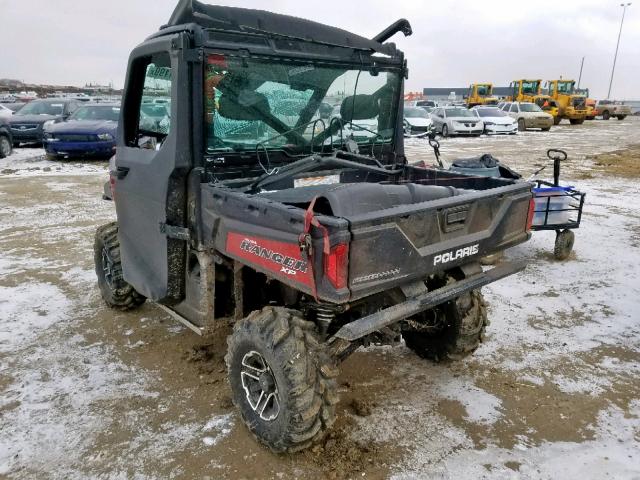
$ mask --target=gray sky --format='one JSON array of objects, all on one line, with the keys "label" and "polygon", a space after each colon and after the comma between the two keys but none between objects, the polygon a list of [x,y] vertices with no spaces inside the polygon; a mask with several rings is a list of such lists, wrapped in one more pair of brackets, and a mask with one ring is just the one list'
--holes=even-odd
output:
[{"label": "gray sky", "polygon": [[[368,37],[373,36],[397,18],[404,17],[410,20],[415,33],[410,37],[395,36],[394,40],[407,55],[411,74],[405,90],[420,90],[424,87],[457,87],[487,80],[503,87],[516,78],[532,77],[544,79],[578,77],[581,57],[586,56],[582,82],[596,98],[606,96],[622,9],[618,1],[600,0],[541,0],[526,2],[507,0],[466,0],[431,2],[415,0],[371,0],[367,2],[338,0],[311,2],[307,0],[226,0],[223,4],[263,9],[307,18],[347,29]],[[167,21],[177,0],[0,0],[0,77],[16,78],[28,82],[81,85],[88,82],[123,84],[128,53],[134,46]],[[640,76],[640,1],[627,9],[612,92],[614,98],[640,99],[637,87]]]}]

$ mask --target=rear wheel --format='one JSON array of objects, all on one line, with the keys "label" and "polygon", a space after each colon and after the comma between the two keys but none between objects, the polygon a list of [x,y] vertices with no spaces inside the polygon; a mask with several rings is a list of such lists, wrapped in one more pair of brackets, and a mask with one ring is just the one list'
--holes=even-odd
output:
[{"label": "rear wheel", "polygon": [[602,114],[603,121],[604,120],[609,120],[611,116],[610,112],[605,110]]},{"label": "rear wheel", "polygon": [[12,152],[12,144],[6,136],[2,135],[0,137],[0,158],[4,158],[9,156]]},{"label": "rear wheel", "polygon": [[447,137],[449,136],[448,127],[445,123],[442,127],[442,135],[443,137]]},{"label": "rear wheel", "polygon": [[522,118],[518,120],[518,130],[521,131],[525,131],[526,129],[526,124],[525,119]]},{"label": "rear wheel", "polygon": [[119,310],[131,310],[137,308],[145,302],[145,297],[139,293],[128,283],[123,278],[118,236],[118,228],[117,223],[113,222],[98,228],[95,235],[94,248],[94,256],[95,268],[98,279],[98,285],[103,299],[109,307]]},{"label": "rear wheel", "polygon": [[626,117],[626,115],[618,115],[617,118],[619,120],[624,120]]},{"label": "rear wheel", "polygon": [[574,245],[575,235],[571,230],[565,229],[565,230],[557,232],[556,237],[554,248],[554,257],[558,260],[565,260],[569,257]]},{"label": "rear wheel", "polygon": [[304,449],[322,439],[335,421],[336,407],[338,400],[336,379],[338,370],[320,342],[313,323],[304,320],[298,311],[277,307],[268,307],[254,312],[235,324],[233,332],[228,338],[226,361],[233,402],[239,410],[245,424],[258,440],[276,452],[292,452]]},{"label": "rear wheel", "polygon": [[471,354],[478,348],[484,337],[485,328],[488,323],[485,303],[480,290],[473,290],[426,313],[433,316],[434,321],[424,330],[420,330],[420,324],[416,325],[410,329],[403,330],[402,335],[405,341],[405,345],[421,357],[437,362],[445,360],[459,360]]},{"label": "rear wheel", "polygon": [[546,128],[541,128],[541,130],[546,132],[550,131],[551,127],[544,127]]}]

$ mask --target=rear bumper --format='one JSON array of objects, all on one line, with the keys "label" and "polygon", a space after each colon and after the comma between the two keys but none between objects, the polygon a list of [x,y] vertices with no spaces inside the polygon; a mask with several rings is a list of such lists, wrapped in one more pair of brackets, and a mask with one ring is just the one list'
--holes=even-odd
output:
[{"label": "rear bumper", "polygon": [[480,288],[491,283],[523,270],[526,266],[526,262],[514,262],[512,263],[505,263],[488,271],[476,274],[457,282],[429,292],[424,293],[408,299],[403,302],[379,311],[373,314],[363,317],[345,325],[333,337],[348,341],[354,341],[376,331],[441,304],[452,300],[467,292]]},{"label": "rear bumper", "polygon": [[45,141],[45,149],[47,154],[53,156],[65,157],[65,156],[88,157],[109,157],[113,155],[115,147],[115,141],[78,142],[55,142]]}]

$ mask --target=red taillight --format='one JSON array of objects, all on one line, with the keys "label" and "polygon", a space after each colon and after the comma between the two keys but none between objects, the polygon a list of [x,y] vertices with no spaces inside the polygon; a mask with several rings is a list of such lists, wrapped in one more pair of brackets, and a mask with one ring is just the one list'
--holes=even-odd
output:
[{"label": "red taillight", "polygon": [[526,227],[526,231],[529,232],[531,229],[533,221],[535,210],[535,202],[533,198],[531,198],[529,204],[529,209],[527,219]]},{"label": "red taillight", "polygon": [[330,254],[326,257],[325,266],[325,273],[332,285],[337,289],[341,289],[347,287],[348,267],[348,244],[338,244],[330,249]]}]

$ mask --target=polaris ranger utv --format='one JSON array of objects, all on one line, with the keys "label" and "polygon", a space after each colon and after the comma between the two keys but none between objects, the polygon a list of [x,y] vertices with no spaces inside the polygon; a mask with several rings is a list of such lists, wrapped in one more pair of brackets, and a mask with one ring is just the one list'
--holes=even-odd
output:
[{"label": "polaris ranger utv", "polygon": [[[473,352],[481,342],[488,318],[480,287],[523,269],[524,265],[507,263],[483,272],[479,258],[527,241],[532,216],[530,183],[412,167],[405,158],[403,144],[403,83],[408,71],[404,56],[388,39],[397,32],[411,34],[409,22],[400,19],[371,40],[311,21],[260,11],[204,5],[194,0],[181,0],[167,25],[134,49],[130,57],[110,186],[118,221],[98,228],[95,240],[95,259],[99,288],[108,306],[129,311],[149,299],[199,334],[215,335],[231,323],[226,360],[233,400],[249,430],[273,451],[299,451],[322,438],[335,420],[338,364],[362,345],[398,342],[401,338],[416,354],[432,360],[458,359]],[[147,105],[162,105],[166,112],[154,116]]]}]

